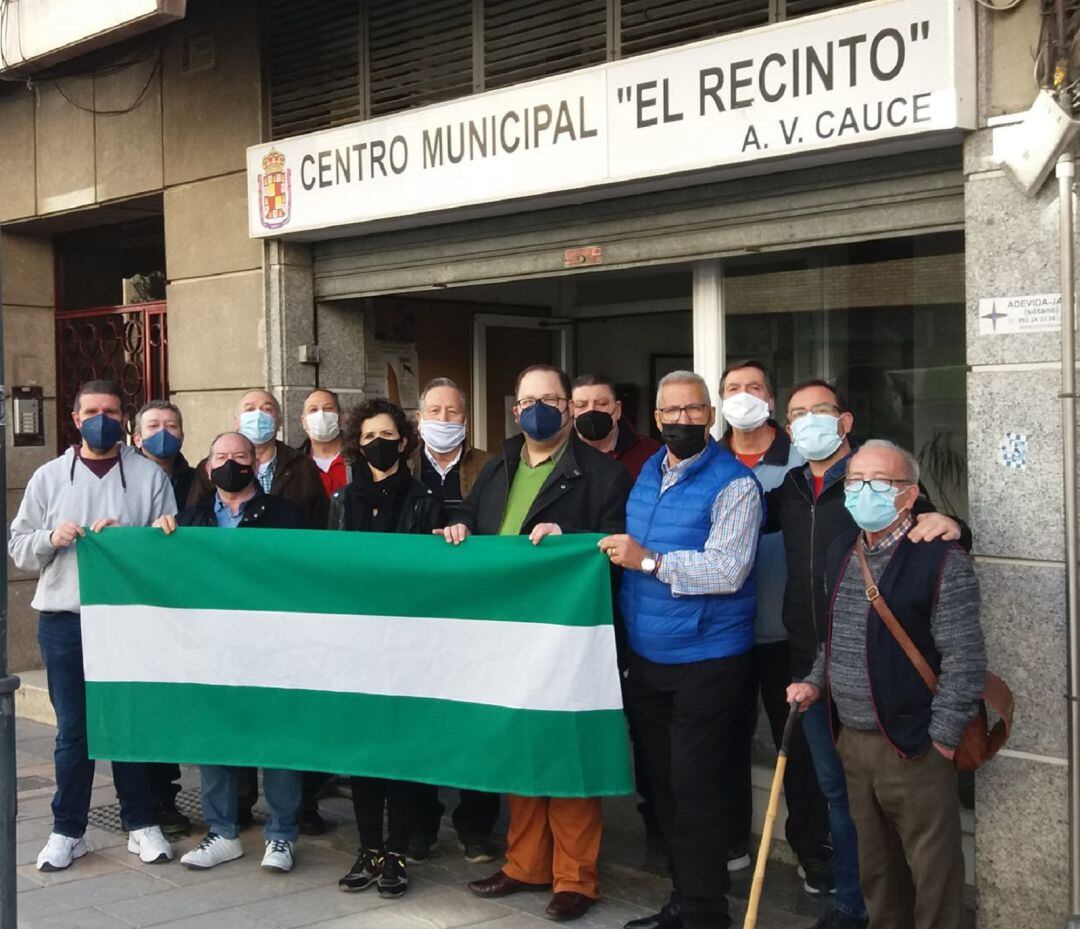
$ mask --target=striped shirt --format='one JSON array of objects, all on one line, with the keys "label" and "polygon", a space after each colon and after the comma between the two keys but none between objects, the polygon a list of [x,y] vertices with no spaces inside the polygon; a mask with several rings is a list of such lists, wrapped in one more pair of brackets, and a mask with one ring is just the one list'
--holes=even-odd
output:
[{"label": "striped shirt", "polygon": [[[763,512],[761,496],[754,478],[747,476],[737,478],[721,490],[713,502],[711,516],[711,528],[703,550],[683,550],[664,553],[656,578],[669,585],[674,596],[731,594],[741,589],[754,565]],[[666,455],[662,461],[661,495],[677,483],[685,473],[687,467],[700,456],[696,455],[670,466]]]}]

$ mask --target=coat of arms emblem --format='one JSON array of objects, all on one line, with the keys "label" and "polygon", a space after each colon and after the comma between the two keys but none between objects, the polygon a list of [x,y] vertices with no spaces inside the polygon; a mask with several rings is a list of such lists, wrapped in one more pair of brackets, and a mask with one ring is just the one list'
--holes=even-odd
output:
[{"label": "coat of arms emblem", "polygon": [[259,189],[260,217],[263,227],[270,229],[277,229],[289,222],[291,207],[291,170],[286,167],[286,156],[273,148],[262,158],[262,172],[258,180]]}]

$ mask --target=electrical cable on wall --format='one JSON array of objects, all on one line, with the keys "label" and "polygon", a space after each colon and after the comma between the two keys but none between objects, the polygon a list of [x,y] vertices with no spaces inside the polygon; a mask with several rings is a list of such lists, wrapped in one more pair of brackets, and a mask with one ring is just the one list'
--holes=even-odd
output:
[{"label": "electrical cable on wall", "polygon": [[[161,68],[165,37],[151,44],[143,42],[141,47],[119,58],[91,67],[86,66],[87,59],[93,60],[95,53],[90,54],[80,62],[48,69],[36,75],[19,71],[6,57],[5,50],[8,46],[8,38],[11,21],[10,11],[14,0],[0,0],[0,63],[6,71],[0,77],[0,81],[15,83],[24,83],[29,91],[36,91],[38,85],[48,82],[52,84],[63,99],[81,111],[101,116],[123,115],[137,109],[143,102]],[[110,109],[99,109],[78,103],[60,84],[61,80],[85,77],[96,78],[118,73],[135,67],[152,59],[154,63],[131,105]],[[21,61],[25,62],[20,33],[16,26],[16,43]],[[115,55],[115,49],[101,54]]]}]

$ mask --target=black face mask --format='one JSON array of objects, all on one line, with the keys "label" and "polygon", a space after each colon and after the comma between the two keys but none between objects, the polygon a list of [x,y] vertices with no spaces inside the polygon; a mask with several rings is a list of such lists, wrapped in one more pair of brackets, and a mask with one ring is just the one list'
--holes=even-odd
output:
[{"label": "black face mask", "polygon": [[592,441],[598,441],[608,436],[614,427],[614,421],[611,414],[600,410],[591,410],[575,417],[575,426],[580,436],[584,439]]},{"label": "black face mask", "polygon": [[375,469],[382,472],[389,470],[400,459],[399,439],[391,439],[379,437],[366,444],[360,446],[360,451],[366,461]]},{"label": "black face mask", "polygon": [[255,474],[253,465],[239,463],[233,459],[229,459],[221,465],[211,470],[210,477],[213,484],[221,490],[230,493],[235,493],[245,489],[254,481]]},{"label": "black face mask", "polygon": [[707,427],[703,425],[674,423],[663,425],[661,432],[662,441],[676,458],[683,460],[690,458],[702,451],[706,447],[708,436]]}]

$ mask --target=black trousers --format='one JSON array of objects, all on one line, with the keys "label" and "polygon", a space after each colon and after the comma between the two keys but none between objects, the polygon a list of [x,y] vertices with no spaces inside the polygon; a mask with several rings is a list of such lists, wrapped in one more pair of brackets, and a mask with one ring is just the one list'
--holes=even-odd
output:
[{"label": "black trousers", "polygon": [[632,654],[629,659],[626,695],[648,773],[657,818],[672,857],[674,889],[682,904],[684,929],[727,929],[731,924],[726,896],[731,886],[723,850],[729,846],[732,832],[730,795],[732,786],[731,769],[753,657],[749,654],[676,665],[659,665]]},{"label": "black trousers", "polygon": [[[501,796],[497,794],[461,789],[459,793],[459,802],[452,815],[452,823],[462,843],[490,838],[500,812]],[[417,784],[414,791],[415,805],[414,832],[435,837],[438,833],[444,808],[438,797],[438,787],[426,784]]]},{"label": "black trousers", "polygon": [[157,795],[163,809],[172,811],[176,806],[176,798],[181,790],[180,780],[181,776],[179,765],[172,763],[155,763],[148,765]]},{"label": "black trousers", "polygon": [[[352,800],[361,846],[366,849],[381,849],[402,855],[406,854],[414,823],[416,783],[370,777],[353,776],[351,780]],[[387,822],[387,833],[385,843],[383,826],[384,810]]]},{"label": "black trousers", "polygon": [[[786,702],[786,688],[791,683],[790,650],[788,641],[755,645],[750,681],[742,717],[743,726],[736,743],[738,754],[734,767],[736,782],[733,794],[733,845],[749,843],[752,815],[751,746],[757,722],[757,700],[759,692],[768,719],[775,747],[779,748],[789,708]],[[832,856],[828,844],[828,809],[817,780],[808,746],[800,725],[796,725],[792,734],[784,780],[784,789],[788,812],[785,833],[788,843],[799,858],[828,858]]]}]

